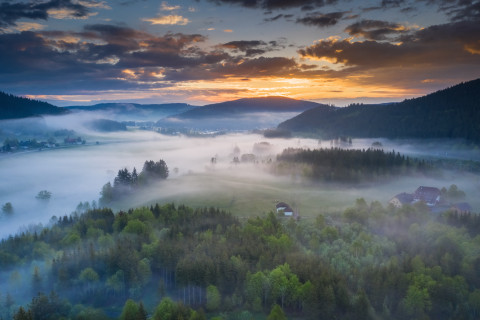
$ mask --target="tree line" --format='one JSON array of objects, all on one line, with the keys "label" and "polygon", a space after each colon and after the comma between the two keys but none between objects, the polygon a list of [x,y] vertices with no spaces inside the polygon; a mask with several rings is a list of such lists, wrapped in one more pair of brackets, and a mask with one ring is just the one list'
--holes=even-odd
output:
[{"label": "tree line", "polygon": [[146,160],[139,175],[135,167],[134,167],[131,173],[127,168],[120,169],[114,179],[113,186],[109,181],[104,185],[100,193],[101,197],[99,200],[100,205],[103,206],[107,205],[114,201],[118,200],[127,195],[131,194],[152,183],[164,180],[168,178],[169,172],[168,166],[164,160],[160,160],[156,162],[152,160]]},{"label": "tree line", "polygon": [[275,169],[277,173],[299,173],[317,181],[350,182],[372,181],[402,174],[420,173],[425,174],[432,172],[433,166],[424,160],[414,159],[394,152],[396,151],[386,152],[381,149],[347,149],[337,148],[307,149],[287,148],[281,154],[277,156],[278,163]]}]

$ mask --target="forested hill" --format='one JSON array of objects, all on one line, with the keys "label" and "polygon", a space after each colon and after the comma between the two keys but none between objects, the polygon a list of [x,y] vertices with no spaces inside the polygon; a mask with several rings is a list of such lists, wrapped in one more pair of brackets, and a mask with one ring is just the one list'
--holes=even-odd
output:
[{"label": "forested hill", "polygon": [[159,118],[182,113],[198,107],[183,103],[155,104],[147,104],[125,103],[103,103],[90,106],[70,106],[65,108],[74,111],[103,111],[126,115],[134,117],[157,117]]},{"label": "forested hill", "polygon": [[421,97],[387,105],[371,105],[355,104],[345,108],[328,109],[322,108],[316,108],[308,110],[297,116],[282,123],[277,127],[297,132],[303,132],[316,133],[326,137],[345,135],[355,137],[417,138],[464,138],[471,141],[480,142],[480,131],[477,126],[480,121],[480,78]]},{"label": "forested hill", "polygon": [[179,115],[178,117],[184,119],[209,118],[222,117],[245,113],[262,112],[302,112],[309,109],[315,108],[330,109],[335,109],[332,107],[312,102],[292,99],[283,97],[263,97],[259,98],[247,98],[208,105],[191,110]]},{"label": "forested hill", "polygon": [[67,111],[63,109],[42,101],[34,100],[16,96],[2,92],[0,90],[0,119],[14,119],[23,118],[42,115],[54,115],[61,114],[67,112]]}]

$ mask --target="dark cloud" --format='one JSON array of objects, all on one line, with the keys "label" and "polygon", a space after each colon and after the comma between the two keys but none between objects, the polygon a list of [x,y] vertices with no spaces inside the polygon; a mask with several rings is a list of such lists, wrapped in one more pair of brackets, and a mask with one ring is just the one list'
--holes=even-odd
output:
[{"label": "dark cloud", "polygon": [[255,58],[248,58],[244,59],[236,58],[232,58],[210,66],[208,68],[200,67],[189,67],[181,69],[168,69],[165,74],[166,79],[173,81],[208,80],[220,79],[230,77],[244,78],[279,77],[287,77],[293,74],[300,74],[302,71],[297,63],[292,59],[281,57],[259,57]]},{"label": "dark cloud", "polygon": [[404,4],[405,2],[405,0],[382,0],[381,5],[382,8],[397,8]]},{"label": "dark cloud", "polygon": [[370,40],[385,40],[390,35],[398,35],[404,33],[407,29],[402,25],[397,23],[393,23],[385,21],[375,20],[362,20],[346,27],[344,31],[349,34],[356,37],[363,37]]},{"label": "dark cloud", "polygon": [[315,9],[316,8],[312,5],[305,5],[301,7],[301,10],[304,11],[311,11]]},{"label": "dark cloud", "polygon": [[174,85],[179,81],[223,79],[231,77],[242,79],[250,79],[260,77],[287,77],[293,75],[312,76],[315,67],[307,65],[298,65],[294,58],[274,57],[262,57],[257,55],[285,47],[285,38],[267,42],[261,40],[233,41],[215,46],[209,50],[201,49],[197,44],[206,40],[204,36],[197,34],[168,33],[160,36],[122,26],[99,24],[85,26],[80,32],[54,31],[28,32],[0,34],[0,86],[5,88],[22,87],[32,88],[31,92],[47,90],[53,94],[72,92],[76,94],[93,90],[135,90]]},{"label": "dark cloud", "polygon": [[[88,7],[79,3],[74,2],[71,0],[50,0],[45,2],[31,1],[26,2],[10,1],[3,1],[0,5],[0,27],[14,26],[18,20],[23,18],[34,19],[47,20],[49,16],[49,10],[56,9],[65,9],[69,10],[69,14],[76,18],[82,18],[87,17],[90,12]],[[91,1],[85,1],[88,2],[95,3]]]},{"label": "dark cloud", "polygon": [[228,4],[241,5],[241,6],[253,8],[257,7],[270,10],[280,9],[297,8],[304,8],[308,10],[312,10],[309,8],[322,7],[328,5],[336,4],[339,0],[209,0],[212,2],[219,4]]},{"label": "dark cloud", "polygon": [[266,42],[258,40],[253,40],[247,41],[244,40],[240,41],[232,41],[221,45],[222,47],[232,49],[237,49],[241,51],[245,51],[249,49],[254,48],[261,46],[265,46]]},{"label": "dark cloud", "polygon": [[288,19],[292,18],[295,15],[291,14],[279,14],[271,18],[265,18],[264,21],[266,22],[270,22],[275,21],[281,18]]},{"label": "dark cloud", "polygon": [[304,49],[299,50],[299,54],[304,57],[321,58],[327,59],[335,63],[341,63],[347,66],[353,66],[362,69],[376,69],[386,67],[409,67],[416,66],[433,67],[437,65],[450,65],[469,64],[477,68],[480,63],[480,51],[476,51],[479,46],[478,41],[478,34],[480,34],[480,24],[472,22],[461,22],[428,27],[408,35],[400,37],[401,44],[393,44],[388,42],[366,41],[352,42],[348,40],[324,40]]},{"label": "dark cloud", "polygon": [[317,12],[316,13],[312,13],[302,18],[298,18],[296,22],[299,23],[310,26],[325,27],[336,25],[339,21],[346,13],[347,12],[333,12],[325,14]]},{"label": "dark cloud", "polygon": [[457,6],[442,6],[442,9],[447,12],[447,14],[451,17],[453,21],[472,20],[477,20],[478,23],[480,23],[480,1],[459,0]]},{"label": "dark cloud", "polygon": [[[59,86],[67,90],[76,87],[77,91],[92,87],[107,89],[113,88],[118,89],[134,88],[138,86],[147,87],[152,84],[160,85],[158,76],[167,68],[183,68],[201,65],[216,64],[221,60],[230,58],[228,54],[218,51],[204,52],[195,45],[205,39],[202,35],[169,33],[163,36],[156,36],[140,31],[128,28],[109,25],[88,25],[80,32],[51,31],[45,32],[25,32],[0,35],[0,84],[4,86],[14,82],[16,86],[48,88],[49,93]],[[133,74],[124,73],[126,69],[132,69]],[[139,83],[148,80],[152,83]]]},{"label": "dark cloud", "polygon": [[120,3],[118,4],[124,5],[126,6],[135,4],[140,2],[144,2],[147,0],[122,0],[118,2]]},{"label": "dark cloud", "polygon": [[220,48],[232,50],[235,52],[241,52],[245,53],[245,56],[249,57],[259,55],[267,52],[274,51],[285,47],[281,42],[275,41],[271,41],[267,43],[263,41],[259,40],[241,40],[239,41],[233,41],[219,45],[218,47]]}]

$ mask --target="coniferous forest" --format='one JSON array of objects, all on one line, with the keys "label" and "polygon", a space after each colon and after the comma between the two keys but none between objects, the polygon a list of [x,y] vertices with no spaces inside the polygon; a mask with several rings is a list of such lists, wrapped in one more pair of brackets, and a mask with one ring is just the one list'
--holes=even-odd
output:
[{"label": "coniferous forest", "polygon": [[280,172],[298,171],[299,165],[302,170],[302,174],[315,181],[338,182],[346,183],[368,181],[390,178],[402,174],[431,174],[434,170],[434,166],[426,161],[402,155],[394,151],[386,152],[381,149],[368,148],[367,150],[334,148],[326,149],[298,149],[290,148],[285,150],[277,157],[278,163],[276,167],[276,172]]}]

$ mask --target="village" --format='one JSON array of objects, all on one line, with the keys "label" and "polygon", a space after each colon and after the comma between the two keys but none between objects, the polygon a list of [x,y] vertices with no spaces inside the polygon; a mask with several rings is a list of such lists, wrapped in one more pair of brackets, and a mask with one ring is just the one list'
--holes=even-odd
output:
[{"label": "village", "polygon": [[58,148],[62,146],[81,145],[86,145],[86,140],[79,136],[77,137],[69,137],[64,138],[63,144],[58,143],[55,138],[50,138],[45,141],[38,141],[35,139],[22,140],[12,139],[7,138],[0,149],[0,153],[9,153],[23,151],[34,150],[38,150]]},{"label": "village", "polygon": [[403,192],[396,195],[388,202],[395,207],[400,208],[406,205],[412,205],[419,202],[423,202],[433,213],[441,213],[447,211],[453,211],[459,214],[467,214],[471,212],[472,208],[469,203],[460,201],[465,199],[465,193],[459,189],[456,185],[452,184],[447,191],[446,187],[441,189],[435,187],[425,186],[420,186],[412,193]]}]

